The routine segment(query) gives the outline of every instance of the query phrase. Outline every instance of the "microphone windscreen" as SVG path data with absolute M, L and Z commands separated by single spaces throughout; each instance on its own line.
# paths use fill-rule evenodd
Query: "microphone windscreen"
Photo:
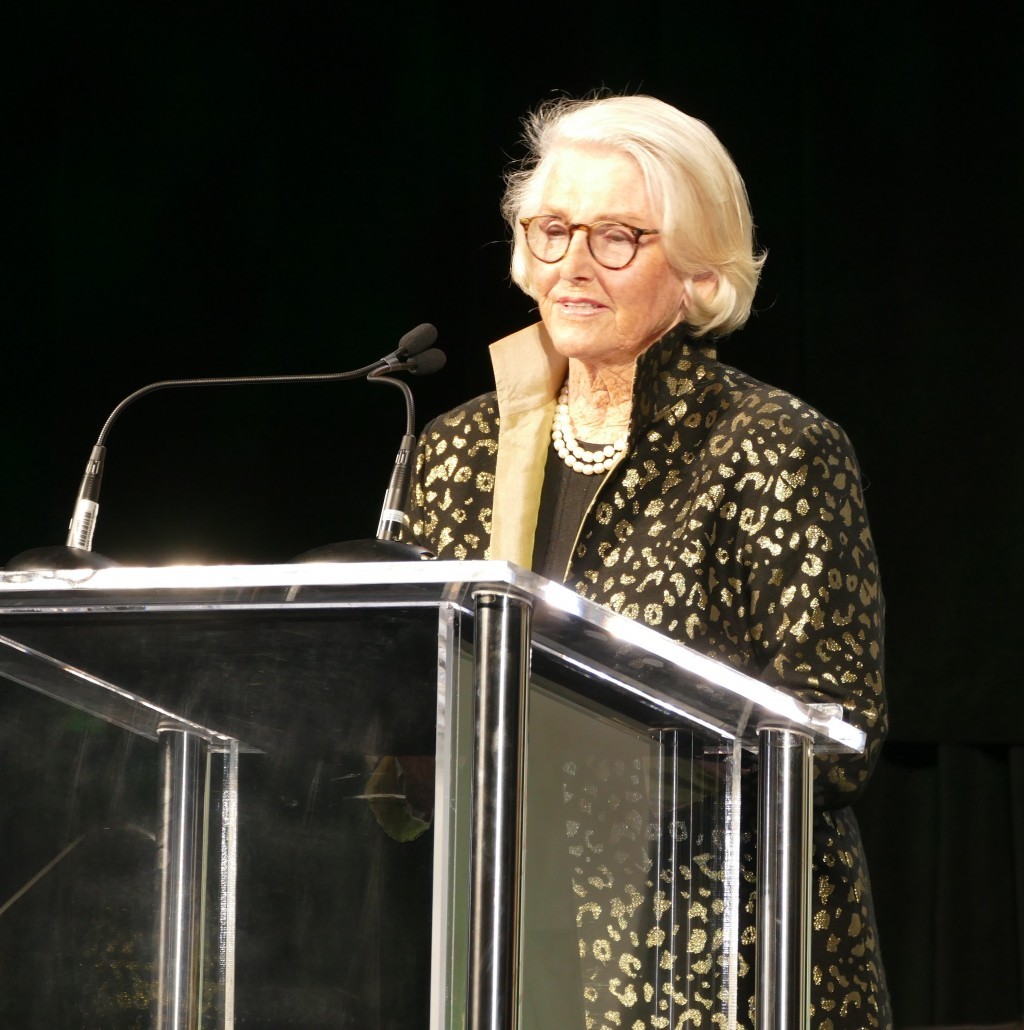
M 400 339 L 398 348 L 396 353 L 403 356 L 413 356 L 427 350 L 436 341 L 438 334 L 436 328 L 428 323 L 423 323 L 409 331 Z
M 443 368 L 446 362 L 446 356 L 442 350 L 432 348 L 410 362 L 410 371 L 415 375 L 419 376 L 432 374 Z

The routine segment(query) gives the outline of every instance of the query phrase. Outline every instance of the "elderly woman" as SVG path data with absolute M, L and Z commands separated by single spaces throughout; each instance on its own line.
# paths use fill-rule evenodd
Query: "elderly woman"
M 877 569 L 854 453 L 842 430 L 800 400 L 719 362 L 713 341 L 745 324 L 760 268 L 744 184 L 725 149 L 705 124 L 652 97 L 633 96 L 553 103 L 528 122 L 529 160 L 510 177 L 503 208 L 514 235 L 512 278 L 538 304 L 541 321 L 491 346 L 497 389 L 433 421 L 421 435 L 412 505 L 413 533 L 440 558 L 509 560 L 572 586 L 579 594 L 811 702 L 838 701 L 870 740 L 865 758 L 821 760 L 816 767 L 813 892 L 813 1027 L 887 1027 L 891 1021 L 867 875 L 851 804 L 866 782 L 886 731 L 882 673 L 883 611 Z M 661 1027 L 656 1008 L 592 990 L 587 995 L 587 1027 Z M 749 952 L 741 967 L 742 1017 L 748 1017 L 753 976 Z M 741 936 L 749 950 L 755 934 L 749 925 Z

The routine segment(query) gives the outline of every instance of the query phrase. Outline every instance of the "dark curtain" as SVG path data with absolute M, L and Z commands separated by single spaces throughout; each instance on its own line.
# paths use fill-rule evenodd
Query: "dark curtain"
M 800 395 L 847 428 L 860 457 L 888 604 L 887 667 L 894 733 L 861 808 L 898 1026 L 1021 1018 L 1023 703 L 1019 683 L 1021 456 L 1017 379 L 1024 168 L 1023 5 L 983 3 L 951 15 L 938 4 L 623 4 L 600 0 L 567 13 L 545 5 L 353 5 L 317 0 L 266 6 L 42 2 L 10 13 L 6 26 L 4 394 L 7 434 L 0 558 L 62 541 L 87 452 L 113 405 L 145 382 L 181 376 L 331 371 L 362 366 L 423 320 L 436 323 L 450 363 L 443 373 L 414 383 L 419 423 L 491 385 L 485 346 L 536 316 L 508 280 L 506 234 L 496 206 L 524 113 L 545 98 L 597 89 L 655 94 L 710 123 L 743 171 L 768 262 L 751 324 L 720 347 L 723 359 Z M 403 419 L 398 393 L 356 384 L 154 393 L 127 410 L 112 430 L 95 548 L 126 563 L 281 561 L 321 544 L 373 535 Z
M 869 790 L 858 810 L 871 864 L 883 953 L 898 1026 L 988 1025 L 1024 1018 L 1024 746 L 890 743 L 886 746 Z

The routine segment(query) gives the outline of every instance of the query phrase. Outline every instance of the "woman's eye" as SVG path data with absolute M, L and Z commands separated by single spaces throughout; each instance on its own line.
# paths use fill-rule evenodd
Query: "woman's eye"
M 624 228 L 615 226 L 611 226 L 604 229 L 601 235 L 608 243 L 615 244 L 632 243 L 633 239 L 632 235 Z
M 557 222 L 549 222 L 544 225 L 544 231 L 547 236 L 552 239 L 560 239 L 565 237 L 568 233 L 568 227 L 565 223 Z

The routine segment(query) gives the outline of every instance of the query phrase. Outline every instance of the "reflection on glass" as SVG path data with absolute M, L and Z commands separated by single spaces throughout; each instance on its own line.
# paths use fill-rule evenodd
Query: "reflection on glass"
M 547 1027 L 601 1025 L 601 1013 L 613 1003 L 642 1016 L 653 1013 L 674 1027 L 687 1010 L 697 1008 L 702 1019 L 729 1016 L 729 979 L 736 951 L 727 931 L 736 923 L 729 918 L 734 899 L 725 892 L 725 869 L 732 853 L 725 820 L 733 763 L 693 733 L 655 731 L 583 701 L 587 693 L 573 694 L 536 676 L 530 697 L 524 874 L 521 1006 L 521 1030 L 542 1030 Z

